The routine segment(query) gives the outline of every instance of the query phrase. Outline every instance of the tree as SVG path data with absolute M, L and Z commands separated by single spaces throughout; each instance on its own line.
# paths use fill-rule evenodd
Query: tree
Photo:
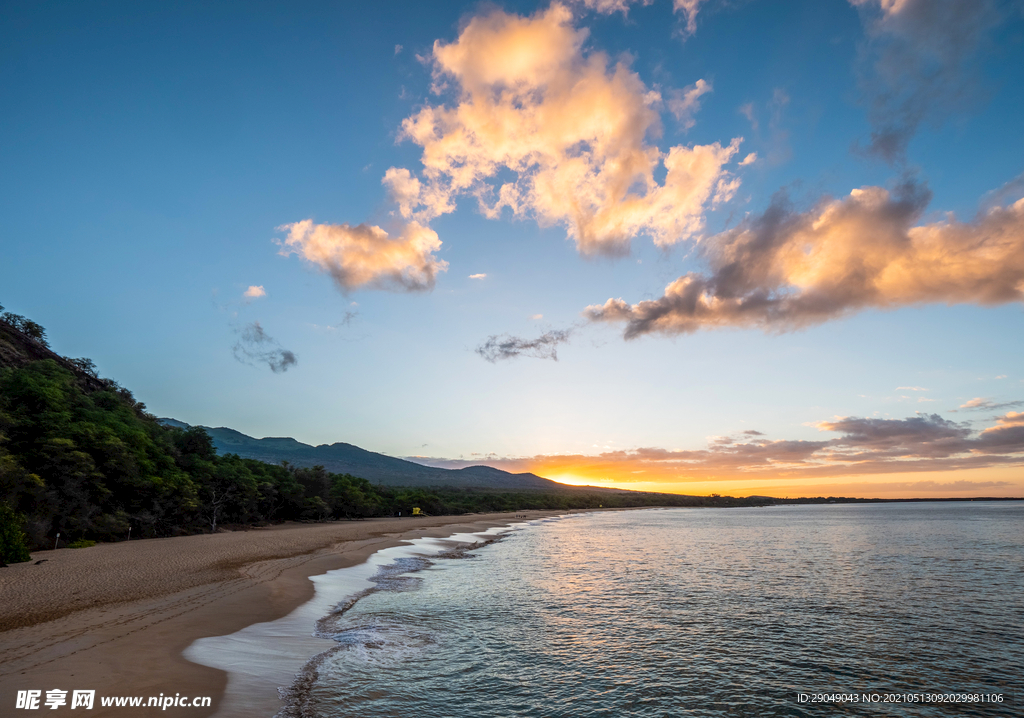
M 23 316 L 9 312 L 5 312 L 0 318 L 27 336 L 45 347 L 50 347 L 45 336 L 45 329 L 39 324 Z
M 0 565 L 5 566 L 9 563 L 25 562 L 31 559 L 25 540 L 25 535 L 21 528 L 25 521 L 25 517 L 17 513 L 6 503 L 0 503 Z
M 230 487 L 226 488 L 210 487 L 207 491 L 207 500 L 203 503 L 202 512 L 208 519 L 211 529 L 211 533 L 216 533 L 218 519 L 222 514 L 224 508 L 227 503 L 232 497 L 232 491 Z
M 69 362 L 85 373 L 97 379 L 98 375 L 95 363 L 90 359 L 83 357 L 79 358 L 69 359 Z
M 189 468 L 189 465 L 197 461 L 210 462 L 216 460 L 216 451 L 211 436 L 201 427 L 195 426 L 185 430 L 178 430 L 174 442 L 181 453 L 183 468 Z
M 306 506 L 307 512 L 313 515 L 317 521 L 323 522 L 331 513 L 331 508 L 319 495 L 306 499 Z

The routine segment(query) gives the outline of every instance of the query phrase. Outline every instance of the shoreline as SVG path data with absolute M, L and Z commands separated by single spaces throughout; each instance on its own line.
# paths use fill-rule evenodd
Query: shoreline
M 467 526 L 441 527 L 420 538 L 405 539 L 402 544 L 377 550 L 362 563 L 309 577 L 316 587 L 314 596 L 287 615 L 275 621 L 252 624 L 231 635 L 198 639 L 183 654 L 189 661 L 228 671 L 228 682 L 221 709 L 215 718 L 249 718 L 253 716 L 308 716 L 309 690 L 316 681 L 321 663 L 343 647 L 335 640 L 333 624 L 343 613 L 368 596 L 382 589 L 376 581 L 382 571 L 393 570 L 400 574 L 420 570 L 437 558 L 471 552 L 497 540 L 514 529 L 537 521 L 558 520 L 560 516 L 517 520 L 485 529 L 478 527 L 471 533 L 463 531 Z M 412 560 L 416 566 L 398 566 L 396 562 Z
M 99 696 L 210 696 L 211 707 L 135 708 L 131 715 L 179 714 L 207 718 L 222 708 L 228 673 L 188 661 L 182 654 L 198 638 L 229 635 L 253 624 L 280 620 L 314 596 L 312 576 L 365 563 L 373 553 L 415 538 L 446 538 L 455 533 L 473 533 L 518 522 L 513 514 L 499 513 L 419 518 L 391 518 L 323 524 L 290 524 L 263 529 L 98 545 L 92 548 L 34 552 L 31 561 L 0 570 L 0 653 L 6 658 L 0 669 L 0 706 L 14 705 L 18 690 L 51 690 L 67 690 L 69 706 L 72 690 L 96 690 L 95 716 L 126 715 L 125 708 L 99 706 Z M 560 515 L 563 511 L 521 511 L 527 520 Z

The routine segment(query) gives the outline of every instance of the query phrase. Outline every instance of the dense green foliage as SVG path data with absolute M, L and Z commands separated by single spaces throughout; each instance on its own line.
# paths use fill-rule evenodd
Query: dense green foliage
M 30 557 L 24 534 L 21 527 L 24 522 L 24 517 L 17 514 L 5 503 L 0 502 L 0 565 L 28 561 Z

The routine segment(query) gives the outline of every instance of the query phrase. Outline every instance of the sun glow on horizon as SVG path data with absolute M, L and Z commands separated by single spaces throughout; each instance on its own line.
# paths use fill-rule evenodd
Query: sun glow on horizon
M 562 484 L 672 494 L 706 496 L 713 494 L 738 497 L 765 496 L 782 499 L 787 498 L 830 496 L 854 498 L 935 498 L 1001 497 L 1024 498 L 1024 487 L 1018 467 L 1007 467 L 965 470 L 926 472 L 910 475 L 903 473 L 804 478 L 791 476 L 758 477 L 752 473 L 720 479 L 644 481 L 613 478 L 611 472 L 600 477 L 586 474 L 595 467 L 579 467 L 578 472 L 546 473 L 542 466 L 530 466 L 529 471 Z
M 589 478 L 582 476 L 571 474 L 553 474 L 544 476 L 544 478 L 563 484 L 575 486 L 591 486 L 600 484 L 603 488 L 605 484 L 613 484 L 614 480 Z M 612 486 L 607 486 L 610 488 L 619 488 Z

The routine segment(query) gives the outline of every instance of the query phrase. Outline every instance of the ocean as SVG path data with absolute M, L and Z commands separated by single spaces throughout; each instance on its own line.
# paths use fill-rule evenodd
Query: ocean
M 307 715 L 483 718 L 487 716 L 810 716 L 827 714 L 913 716 L 1022 715 L 1019 697 L 1024 667 L 1024 504 L 1012 502 L 935 503 L 809 505 L 755 509 L 676 509 L 589 513 L 533 522 L 461 557 L 401 558 L 377 571 L 373 588 L 320 622 L 319 630 L 337 643 L 309 673 L 310 680 L 296 696 Z
M 302 665 L 280 716 L 441 718 L 637 716 L 1024 716 L 1024 502 L 933 502 L 929 503 L 837 504 L 727 509 L 662 509 L 584 513 L 515 524 L 476 535 L 455 535 L 451 541 L 424 539 L 378 552 L 365 564 L 315 577 L 317 597 L 282 620 L 252 626 L 230 636 L 200 640 L 186 654 L 191 660 L 229 670 L 228 700 L 236 715 L 255 715 L 269 686 L 286 686 Z

